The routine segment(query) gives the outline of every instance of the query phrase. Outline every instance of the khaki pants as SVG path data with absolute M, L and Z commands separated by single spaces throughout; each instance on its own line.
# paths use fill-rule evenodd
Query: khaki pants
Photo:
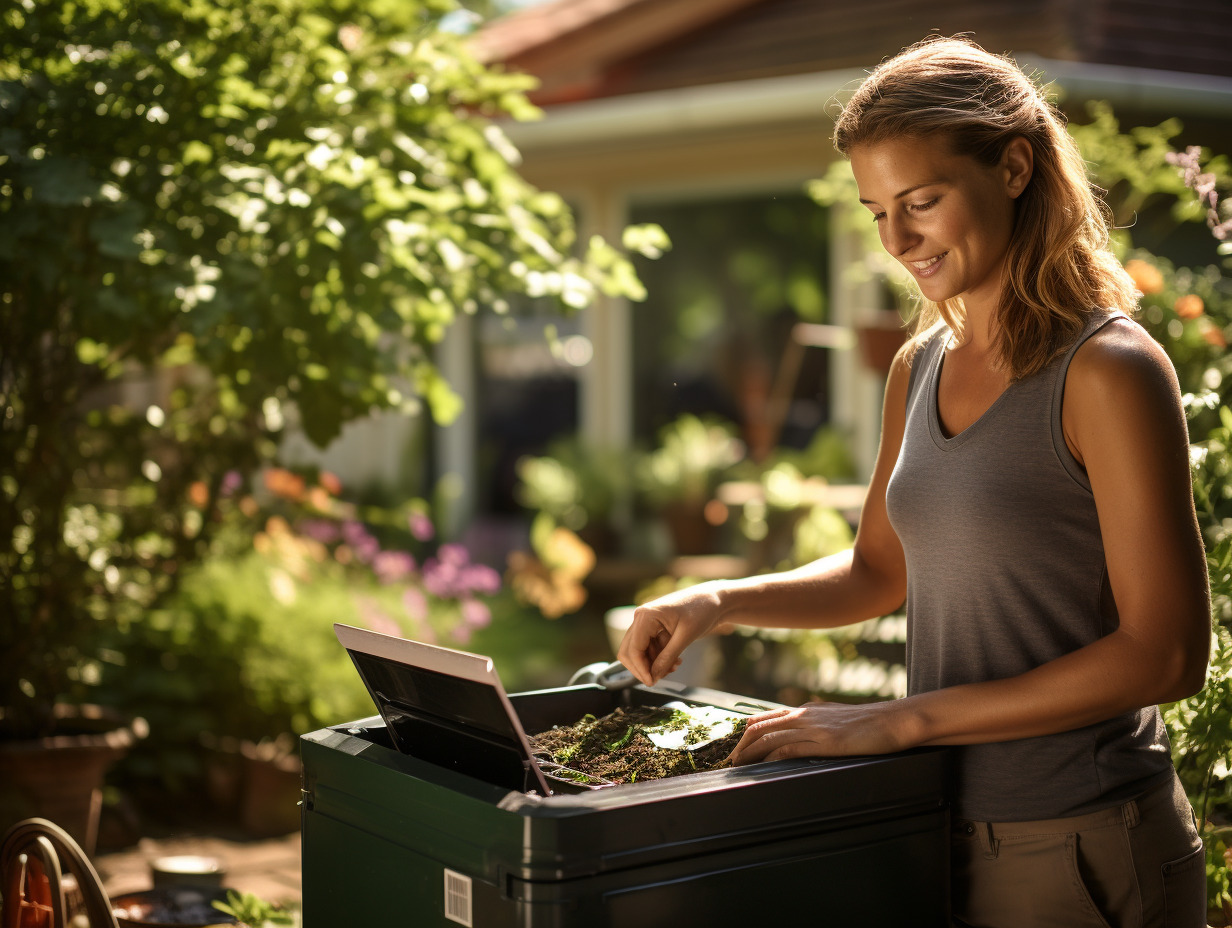
M 1170 928 L 1203 928 L 1206 924 L 1205 853 L 1196 829 L 1193 812 L 1175 774 L 1169 780 L 1119 807 L 1086 815 L 1035 822 L 990 823 L 955 820 L 951 834 L 954 924 L 966 928 Z

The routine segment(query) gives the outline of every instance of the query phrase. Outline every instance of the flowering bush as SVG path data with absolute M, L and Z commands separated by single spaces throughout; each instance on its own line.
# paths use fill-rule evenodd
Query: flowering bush
M 259 740 L 285 732 L 295 734 L 374 714 L 373 704 L 332 629 L 339 622 L 448 647 L 463 647 L 494 658 L 511 689 L 562 684 L 577 664 L 571 630 L 551 629 L 540 611 L 519 605 L 495 569 L 473 560 L 463 545 L 437 542 L 429 507 L 418 499 L 393 509 L 358 505 L 343 498 L 340 483 L 329 473 L 301 474 L 271 467 L 251 494 L 235 475 L 221 479 L 228 494 L 218 503 L 218 553 L 188 568 L 174 597 L 109 638 L 96 691 L 98 700 L 142 715 L 150 722 L 150 736 L 124 763 L 130 786 L 182 790 L 201 775 L 202 744 L 226 737 Z
M 353 587 L 359 622 L 374 631 L 431 643 L 466 645 L 474 632 L 492 622 L 488 599 L 501 591 L 500 573 L 485 564 L 472 562 L 468 551 L 459 544 L 445 543 L 432 552 L 429 545 L 436 534 L 425 502 L 416 498 L 395 511 L 359 507 L 336 496 L 342 490 L 334 476 L 324 472 L 311 487 L 302 477 L 279 467 L 265 471 L 265 486 L 273 495 L 272 513 L 253 538 L 253 548 L 268 562 L 271 590 L 278 601 L 290 605 L 319 580 L 345 581 Z

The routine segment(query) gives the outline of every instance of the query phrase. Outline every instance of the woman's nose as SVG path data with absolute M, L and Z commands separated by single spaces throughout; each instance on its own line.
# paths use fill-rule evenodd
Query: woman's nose
M 888 254 L 896 258 L 906 253 L 914 244 L 918 237 L 909 219 L 902 217 L 895 217 L 887 216 L 881 225 L 882 243 Z

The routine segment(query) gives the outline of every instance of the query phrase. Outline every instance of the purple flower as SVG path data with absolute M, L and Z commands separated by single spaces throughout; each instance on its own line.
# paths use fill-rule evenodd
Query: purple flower
M 236 470 L 230 470 L 224 476 L 220 486 L 220 494 L 224 497 L 230 497 L 240 489 L 243 484 L 243 476 Z
M 297 531 L 302 535 L 323 544 L 329 545 L 339 540 L 340 536 L 340 531 L 336 523 L 322 519 L 310 519 L 298 523 Z
M 415 561 L 408 553 L 397 551 L 380 551 L 373 557 L 372 566 L 379 581 L 383 584 L 390 584 L 395 583 L 409 576 L 415 570 Z
M 423 566 L 423 580 L 424 586 L 428 593 L 438 598 L 445 599 L 455 598 L 462 590 L 459 580 L 460 571 L 457 565 L 445 560 L 434 558 L 428 560 Z
M 1184 153 L 1171 152 L 1165 153 L 1165 160 L 1179 169 L 1185 185 L 1193 189 L 1200 204 L 1207 207 L 1207 223 L 1215 238 L 1222 241 L 1232 232 L 1232 218 L 1221 224 L 1218 210 L 1219 200 L 1217 189 L 1217 179 L 1214 173 L 1201 171 L 1201 147 L 1189 145 Z
M 468 644 L 472 636 L 471 629 L 464 625 L 459 625 L 454 628 L 451 633 L 451 637 L 457 644 Z
M 462 571 L 462 582 L 469 592 L 491 595 L 498 593 L 501 587 L 501 578 L 499 573 L 489 566 L 482 564 L 468 564 Z
M 351 547 L 357 560 L 363 563 L 368 564 L 372 562 L 380 551 L 379 542 L 371 535 L 363 524 L 353 520 L 349 520 L 342 525 L 341 531 L 343 540 Z
M 432 521 L 427 515 L 417 512 L 412 512 L 408 518 L 408 527 L 413 537 L 417 540 L 423 542 L 431 540 L 434 536 L 434 527 Z

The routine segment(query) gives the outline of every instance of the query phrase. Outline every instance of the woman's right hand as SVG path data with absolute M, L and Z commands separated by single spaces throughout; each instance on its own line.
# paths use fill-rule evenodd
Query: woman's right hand
M 682 653 L 688 645 L 705 635 L 730 631 L 733 625 L 722 620 L 722 594 L 725 586 L 718 582 L 710 581 L 665 595 L 637 608 L 631 625 L 624 635 L 617 654 L 619 661 L 643 684 L 651 686 L 679 666 Z

